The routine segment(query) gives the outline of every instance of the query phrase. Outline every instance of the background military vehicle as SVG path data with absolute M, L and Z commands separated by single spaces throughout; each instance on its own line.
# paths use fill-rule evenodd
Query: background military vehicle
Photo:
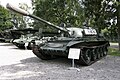
M 53 36 L 53 34 L 59 35 L 57 34 L 59 33 L 53 32 L 55 33 L 51 33 L 46 31 L 39 30 L 28 28 L 29 29 L 25 29 L 15 30 L 11 32 L 13 33 L 17 33 L 21 34 L 21 37 L 17 38 L 19 39 L 15 39 L 11 42 L 19 48 L 22 49 L 32 49 L 33 45 L 34 44 L 38 45 L 44 42 L 45 42 Z
M 38 17 L 34 15 L 31 15 L 31 14 L 20 9 L 18 9 L 14 7 L 9 4 L 7 4 L 7 8 L 18 13 L 22 14 L 22 15 L 31 17 L 36 19 L 40 21 L 61 31 L 61 35 L 60 37 L 56 37 L 53 39 L 48 40 L 48 41 L 41 45 L 42 44 L 34 46 L 33 51 L 34 54 L 38 57 L 45 60 L 47 59 L 51 59 L 57 56 L 64 57 L 68 58 L 69 51 L 71 48 L 80 49 L 80 53 L 79 60 L 74 60 L 77 62 L 83 65 L 90 65 L 100 59 L 106 56 L 108 51 L 109 41 L 105 40 L 103 37 L 99 36 L 99 35 L 95 29 L 88 27 L 84 28 L 70 27 L 66 28 L 64 27 L 60 27 L 53 24 Z
M 25 32 L 26 29 L 22 30 L 24 29 L 20 30 L 12 29 L 8 29 L 6 30 L 1 32 L 0 35 L 0 41 L 7 42 L 11 42 L 15 39 L 19 39 L 21 35 L 26 33 L 28 31 Z M 27 30 L 28 30 L 28 29 L 27 28 Z
M 15 33 L 20 35 L 17 36 L 18 38 L 17 39 L 14 39 L 12 41 L 13 44 L 16 45 L 18 48 L 20 48 L 20 49 L 31 49 L 31 46 L 30 43 L 33 40 L 40 38 L 37 36 L 37 34 L 36 34 L 38 32 L 38 30 L 32 29 L 33 28 L 19 29 L 19 30 L 11 30 L 11 32 L 14 38 L 14 35 Z M 16 36 L 16 35 L 15 35 Z M 20 37 L 19 37 L 20 36 Z
M 13 38 L 10 31 L 11 30 L 5 30 L 7 31 L 2 31 L 0 34 L 0 41 L 3 42 L 10 42 L 12 38 L 13 40 Z
M 38 30 L 30 28 L 27 28 L 23 29 L 17 29 L 13 30 L 15 29 L 11 30 L 10 29 L 11 34 L 13 38 L 14 39 L 18 39 L 22 36 L 20 35 L 31 34 L 35 34 L 33 33 L 38 32 Z
M 1 31 L 0 36 L 0 42 L 5 42 L 4 36 L 3 35 Z
M 24 35 L 20 35 L 22 36 L 18 39 L 13 40 L 12 43 L 18 47 L 18 48 L 23 49 L 31 49 L 32 46 L 30 44 L 31 41 L 37 39 L 38 37 L 32 34 L 28 34 Z

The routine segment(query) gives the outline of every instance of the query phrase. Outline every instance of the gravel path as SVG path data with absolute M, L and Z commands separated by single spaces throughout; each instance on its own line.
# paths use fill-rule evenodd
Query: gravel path
M 71 66 L 71 60 L 61 58 L 52 60 L 47 60 L 47 61 L 39 59 L 33 54 L 31 50 L 21 50 L 17 48 L 13 45 L 8 43 L 0 43 L 0 80 L 120 80 L 120 57 L 108 56 L 95 63 L 90 66 L 86 66 L 76 65 L 74 66 L 78 69 L 69 69 Z

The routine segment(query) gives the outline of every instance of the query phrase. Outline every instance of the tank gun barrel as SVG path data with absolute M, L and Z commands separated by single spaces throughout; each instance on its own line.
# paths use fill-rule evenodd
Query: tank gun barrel
M 60 27 L 49 22 L 41 18 L 31 14 L 28 12 L 22 9 L 16 7 L 8 3 L 6 6 L 7 8 L 8 9 L 15 12 L 25 16 L 28 16 L 40 21 L 53 27 L 59 30 L 69 34 L 67 29 Z

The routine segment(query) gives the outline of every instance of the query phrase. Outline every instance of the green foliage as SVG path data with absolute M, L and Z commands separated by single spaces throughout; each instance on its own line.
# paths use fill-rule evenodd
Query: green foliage
M 113 38 L 117 38 L 118 31 L 118 27 L 116 27 L 117 21 L 116 22 L 118 13 L 117 12 L 117 8 L 119 4 L 119 3 L 114 0 L 32 0 L 34 12 L 33 14 L 46 20 L 57 25 L 59 25 L 61 23 L 66 23 L 64 24 L 70 23 L 72 26 L 79 27 L 85 22 L 90 26 L 94 27 L 94 28 L 98 29 L 99 32 L 103 31 L 105 29 L 109 32 L 105 32 L 105 34 L 109 35 L 111 39 Z M 42 27 L 41 26 L 45 28 L 47 25 L 40 22 L 39 21 L 35 21 L 34 24 L 34 26 L 40 28 L 38 27 Z
M 46 20 L 57 25 L 59 25 L 61 23 L 65 23 L 65 24 L 69 23 L 73 25 L 74 26 L 80 27 L 82 24 L 85 18 L 84 17 L 83 10 L 80 4 L 79 0 L 34 0 L 32 1 L 34 8 L 33 7 L 34 11 L 34 14 L 37 16 L 41 17 L 41 18 Z M 35 21 L 34 25 L 38 27 L 42 26 L 46 26 L 47 25 L 36 21 Z
M 26 27 L 26 24 L 22 15 L 15 13 L 11 12 L 10 15 L 11 13 L 11 22 L 13 23 L 14 27 L 14 28 L 18 29 L 22 29 Z
M 3 7 L 0 5 L 0 31 L 5 31 L 3 30 L 9 29 L 13 27 L 13 25 L 10 20 L 11 17 L 8 10 L 7 10 Z
M 10 13 L 11 15 L 11 20 L 14 25 L 14 28 L 19 29 L 23 29 L 27 27 L 27 24 L 29 24 L 28 21 L 28 17 L 22 15 L 11 11 Z M 24 10 L 28 11 L 29 8 L 26 3 L 19 3 L 19 8 L 23 9 Z
M 108 54 L 111 55 L 116 56 L 120 56 L 120 51 L 118 49 L 110 48 L 108 50 Z
M 90 25 L 94 25 L 95 26 L 100 30 L 105 28 L 106 27 L 111 27 L 109 26 L 113 27 L 110 25 L 115 25 L 116 15 L 116 4 L 111 0 L 84 0 L 83 4 L 84 6 L 85 12 L 85 16 L 88 17 L 88 18 L 90 21 L 91 22 Z M 113 22 L 111 23 L 110 21 L 112 18 Z
M 118 35 L 120 35 L 120 22 L 117 21 L 120 21 L 120 20 L 118 20 L 120 16 L 120 12 L 119 8 L 120 10 L 119 6 L 120 8 L 119 3 L 120 3 L 119 0 L 83 0 L 83 4 L 85 12 L 85 16 L 88 20 L 88 24 L 95 27 L 100 32 L 106 29 L 108 32 L 103 33 L 106 35 L 107 39 L 108 38 L 113 41 L 113 40 L 117 41 L 120 41 L 120 40 L 118 40 Z

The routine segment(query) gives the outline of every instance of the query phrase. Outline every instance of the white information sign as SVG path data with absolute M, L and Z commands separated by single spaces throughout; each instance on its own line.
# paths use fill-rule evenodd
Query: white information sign
M 70 48 L 69 51 L 68 58 L 73 59 L 79 59 L 80 53 L 80 49 L 74 48 Z

